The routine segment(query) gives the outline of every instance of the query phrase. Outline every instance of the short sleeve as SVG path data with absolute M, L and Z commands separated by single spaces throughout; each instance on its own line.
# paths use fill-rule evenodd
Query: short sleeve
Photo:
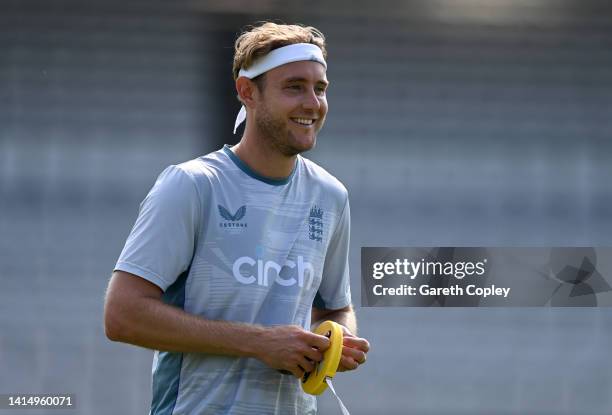
M 350 209 L 347 197 L 343 210 L 327 250 L 324 265 L 321 284 L 318 291 L 313 305 L 318 308 L 323 309 L 335 310 L 343 308 L 351 304 L 349 264 L 350 222 Z
M 138 216 L 117 262 L 115 269 L 135 274 L 157 285 L 164 291 L 190 266 L 196 244 L 201 210 L 201 204 L 194 179 L 187 172 L 176 166 L 169 166 L 160 175 L 146 197 L 141 203 Z

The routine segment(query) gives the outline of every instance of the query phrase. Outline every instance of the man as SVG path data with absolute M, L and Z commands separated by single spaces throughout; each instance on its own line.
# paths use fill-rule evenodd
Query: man
M 243 104 L 236 126 L 246 117 L 246 128 L 239 144 L 164 170 L 141 205 L 138 217 L 118 261 L 108 289 L 105 307 L 105 330 L 110 339 L 154 349 L 152 414 L 303 414 L 316 412 L 316 399 L 301 390 L 300 379 L 322 359 L 322 352 L 329 347 L 329 339 L 309 330 L 328 318 L 344 326 L 344 346 L 339 370 L 353 370 L 366 361 L 369 343 L 356 335 L 356 320 L 351 304 L 348 269 L 349 224 L 350 220 L 347 192 L 342 184 L 320 167 L 298 154 L 312 148 L 327 113 L 325 43 L 322 33 L 311 27 L 265 23 L 242 34 L 237 40 L 233 69 L 238 98 Z

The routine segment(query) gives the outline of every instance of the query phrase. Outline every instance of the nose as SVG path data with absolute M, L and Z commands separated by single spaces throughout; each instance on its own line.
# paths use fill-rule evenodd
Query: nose
M 307 92 L 304 94 L 304 98 L 302 104 L 304 108 L 310 110 L 317 111 L 321 108 L 321 103 L 314 89 L 309 88 Z

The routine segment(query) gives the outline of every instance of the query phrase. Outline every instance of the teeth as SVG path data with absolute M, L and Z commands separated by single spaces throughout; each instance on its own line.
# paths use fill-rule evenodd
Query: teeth
M 301 124 L 306 125 L 310 125 L 315 121 L 311 119 L 299 118 L 293 118 L 293 120 Z

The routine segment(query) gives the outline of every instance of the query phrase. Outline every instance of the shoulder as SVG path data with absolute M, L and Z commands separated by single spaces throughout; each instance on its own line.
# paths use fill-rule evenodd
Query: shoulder
M 218 178 L 233 168 L 227 157 L 221 149 L 202 156 L 174 165 L 168 166 L 160 176 L 171 175 L 175 177 L 175 180 L 191 181 L 198 191 L 207 193 L 211 188 L 211 184 L 218 180 Z
M 348 191 L 342 182 L 321 166 L 311 160 L 301 156 L 299 156 L 304 174 L 308 180 L 314 181 L 316 185 L 320 186 L 325 193 L 337 199 L 337 201 L 343 205 L 348 198 Z
M 218 171 L 225 169 L 227 166 L 227 157 L 220 151 L 216 151 L 206 155 L 171 166 L 170 167 L 175 168 L 183 174 L 188 176 L 193 180 L 198 181 L 218 174 Z
M 211 178 L 216 174 L 215 171 L 219 169 L 219 155 L 215 152 L 190 160 L 167 166 L 158 176 L 149 196 L 173 200 L 177 203 L 182 204 L 189 200 L 200 203 L 206 195 L 210 194 L 211 186 Z

